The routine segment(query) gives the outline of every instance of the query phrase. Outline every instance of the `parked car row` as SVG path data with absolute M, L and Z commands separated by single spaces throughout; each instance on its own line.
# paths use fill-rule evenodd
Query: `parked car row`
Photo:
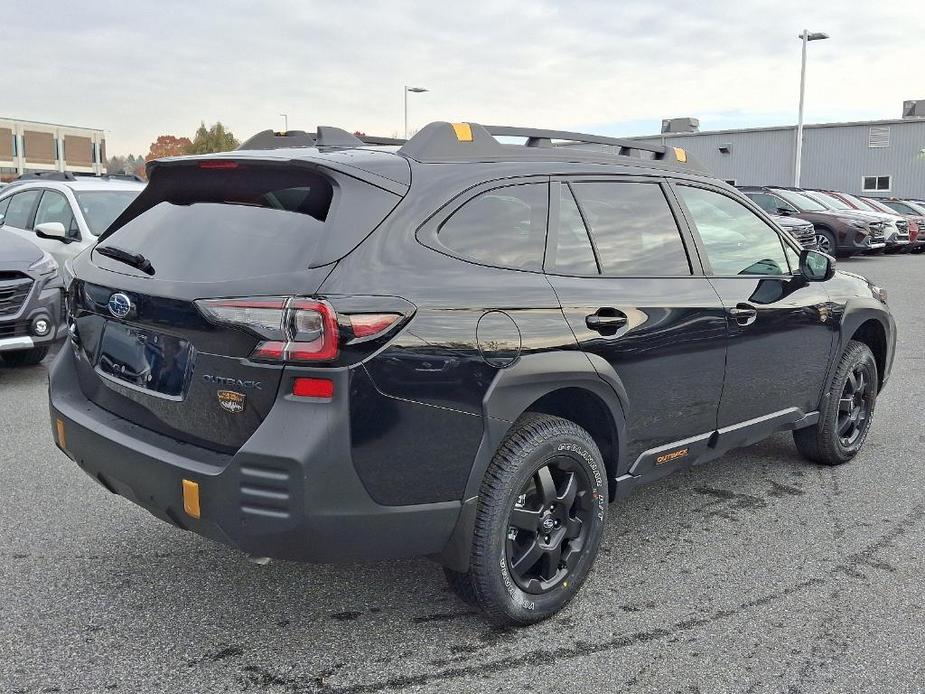
M 814 231 L 812 241 L 805 232 L 799 239 L 803 246 L 816 248 L 832 255 L 844 257 L 862 253 L 901 252 L 921 252 L 925 246 L 925 205 L 912 201 L 886 200 L 861 197 L 838 191 L 818 190 L 778 186 L 740 186 L 739 190 L 779 222 L 783 219 L 796 220 L 811 224 Z M 781 225 L 793 234 L 793 228 Z
M 141 182 L 120 180 L 114 177 L 86 177 L 51 172 L 39 174 L 27 174 L 0 189 L 0 356 L 10 365 L 36 364 L 42 360 L 55 340 L 64 338 L 66 333 L 64 293 L 71 277 L 68 268 L 72 259 L 95 243 L 97 238 L 125 209 L 144 187 Z

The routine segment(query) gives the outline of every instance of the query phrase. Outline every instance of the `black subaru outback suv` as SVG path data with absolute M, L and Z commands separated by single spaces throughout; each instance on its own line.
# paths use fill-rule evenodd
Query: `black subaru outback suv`
M 50 376 L 50 414 L 56 444 L 92 478 L 168 522 L 259 556 L 318 562 L 427 555 L 442 564 L 452 588 L 499 623 L 524 624 L 546 618 L 567 603 L 585 581 L 597 554 L 610 502 L 642 484 L 788 429 L 802 455 L 821 464 L 844 464 L 861 449 L 894 357 L 895 327 L 883 291 L 859 276 L 835 271 L 832 257 L 800 247 L 747 198 L 703 172 L 681 149 L 569 133 L 434 122 L 401 146 L 370 146 L 335 128 L 319 128 L 316 136 L 262 135 L 258 149 L 151 162 L 149 185 L 105 233 L 93 251 L 78 258 L 70 298 L 70 345 L 55 360 Z

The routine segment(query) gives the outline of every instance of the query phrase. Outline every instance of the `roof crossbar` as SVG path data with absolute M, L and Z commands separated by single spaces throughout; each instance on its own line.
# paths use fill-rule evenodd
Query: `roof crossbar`
M 705 171 L 701 166 L 689 158 L 686 151 L 680 148 L 647 142 L 565 131 L 507 126 L 482 125 L 474 123 L 460 123 L 434 122 L 424 127 L 398 150 L 400 154 L 421 162 L 461 162 L 465 161 L 556 158 L 563 159 L 583 150 L 587 151 L 589 156 L 604 157 L 617 156 L 633 158 L 637 160 L 654 160 L 664 164 L 690 170 Z M 498 141 L 498 137 L 524 138 L 524 145 L 513 145 Z

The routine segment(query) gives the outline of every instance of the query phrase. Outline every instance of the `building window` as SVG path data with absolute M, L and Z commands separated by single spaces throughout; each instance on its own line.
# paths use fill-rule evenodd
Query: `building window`
M 869 128 L 869 148 L 885 148 L 890 146 L 890 140 L 891 130 L 889 126 L 875 126 Z
M 862 190 L 865 192 L 889 192 L 891 189 L 891 176 L 864 176 L 862 182 Z

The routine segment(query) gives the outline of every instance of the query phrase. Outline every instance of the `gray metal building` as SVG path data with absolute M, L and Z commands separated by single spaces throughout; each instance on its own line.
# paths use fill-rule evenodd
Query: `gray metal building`
M 801 187 L 836 190 L 879 197 L 925 198 L 925 118 L 917 114 L 925 110 L 925 102 L 906 102 L 903 111 L 912 115 L 902 119 L 805 125 L 802 158 Z M 793 185 L 796 126 L 788 126 L 699 132 L 697 119 L 674 119 L 663 122 L 663 134 L 633 139 L 659 142 L 684 148 L 695 156 L 716 176 L 737 185 Z M 680 129 L 690 132 L 671 132 Z

